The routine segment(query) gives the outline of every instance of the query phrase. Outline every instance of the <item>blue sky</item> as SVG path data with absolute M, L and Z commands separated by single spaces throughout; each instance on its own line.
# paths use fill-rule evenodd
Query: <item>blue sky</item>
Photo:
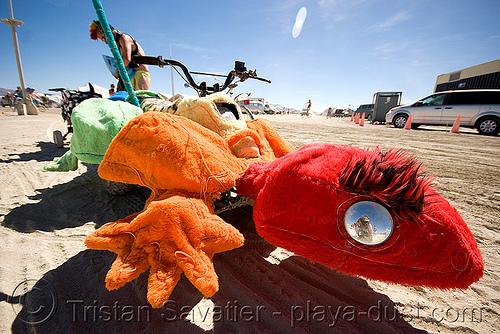
M 438 75 L 500 58 L 500 1 L 496 0 L 305 0 L 301 1 L 235 0 L 209 1 L 101 0 L 109 21 L 114 27 L 135 37 L 148 55 L 168 57 L 171 44 L 173 58 L 182 62 L 192 71 L 226 73 L 233 68 L 235 60 L 245 61 L 248 69 L 256 69 L 259 76 L 271 79 L 271 84 L 250 80 L 239 85 L 234 93 L 251 92 L 253 96 L 266 98 L 269 102 L 299 109 L 311 98 L 313 110 L 320 111 L 333 103 L 344 107 L 371 102 L 376 91 L 403 91 L 403 102 L 411 102 L 432 93 Z M 76 88 L 89 82 L 106 87 L 115 80 L 104 66 L 101 54 L 111 54 L 106 44 L 89 39 L 88 23 L 97 18 L 91 0 L 12 0 L 15 18 L 25 22 L 17 31 L 26 86 L 34 87 L 40 93 L 54 87 Z M 0 88 L 15 88 L 19 83 L 10 26 L 0 24 L 0 37 L 3 50 L 0 54 Z M 170 69 L 151 67 L 151 91 L 171 93 Z M 296 39 L 291 36 L 297 13 L 301 7 L 307 7 L 307 15 L 300 35 Z M 183 81 L 174 73 L 175 92 L 194 95 L 194 90 L 183 87 Z M 10 18 L 8 0 L 0 0 L 0 18 Z M 211 83 L 213 79 L 198 77 Z

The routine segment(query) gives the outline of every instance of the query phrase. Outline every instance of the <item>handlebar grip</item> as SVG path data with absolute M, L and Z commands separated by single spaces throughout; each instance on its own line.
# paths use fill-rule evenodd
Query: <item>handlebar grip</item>
M 139 64 L 153 65 L 160 66 L 164 65 L 163 57 L 161 56 L 156 57 L 150 56 L 143 56 L 136 55 L 132 56 L 132 62 Z
M 269 83 L 271 83 L 271 80 L 270 80 L 263 78 L 259 77 L 255 77 L 254 79 Z

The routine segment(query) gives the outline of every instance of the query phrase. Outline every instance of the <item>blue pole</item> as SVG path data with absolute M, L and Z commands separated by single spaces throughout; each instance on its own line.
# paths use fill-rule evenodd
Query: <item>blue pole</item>
M 109 47 L 113 55 L 118 68 L 119 74 L 124 84 L 125 88 L 129 95 L 133 104 L 140 106 L 139 102 L 135 94 L 128 75 L 124 66 L 122 58 L 119 52 L 108 22 L 100 0 L 92 0 L 95 9 L 99 20 L 102 27 Z

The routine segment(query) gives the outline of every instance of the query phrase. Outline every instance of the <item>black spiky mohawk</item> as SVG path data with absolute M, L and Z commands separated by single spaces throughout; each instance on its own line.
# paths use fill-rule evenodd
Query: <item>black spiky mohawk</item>
M 434 177 L 424 176 L 422 164 L 416 161 L 416 158 L 408 153 L 401 150 L 392 149 L 384 154 L 379 147 L 369 150 L 365 150 L 365 154 L 361 159 L 351 160 L 343 171 L 340 177 L 340 183 L 347 190 L 353 192 L 371 196 L 379 200 L 389 206 L 404 212 L 413 211 L 418 213 L 422 212 L 424 205 L 425 193 L 434 179 Z

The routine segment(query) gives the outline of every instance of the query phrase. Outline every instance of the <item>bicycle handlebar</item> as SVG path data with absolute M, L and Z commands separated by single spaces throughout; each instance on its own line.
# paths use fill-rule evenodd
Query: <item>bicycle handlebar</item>
M 154 57 L 152 56 L 144 56 L 134 55 L 132 58 L 132 62 L 139 64 L 153 65 L 155 66 L 164 67 L 165 65 L 176 66 L 180 68 L 186 77 L 187 80 L 192 87 L 199 92 L 200 96 L 204 96 L 210 92 L 216 92 L 223 91 L 228 88 L 236 77 L 242 82 L 250 78 L 270 83 L 272 82 L 267 79 L 258 77 L 255 70 L 248 71 L 245 66 L 245 63 L 240 61 L 235 61 L 235 68 L 226 75 L 226 79 L 222 87 L 217 82 L 212 86 L 207 86 L 206 82 L 196 83 L 190 74 L 199 74 L 217 76 L 222 76 L 217 74 L 213 74 L 196 72 L 190 72 L 185 65 L 178 61 L 169 59 L 165 59 L 161 56 Z

